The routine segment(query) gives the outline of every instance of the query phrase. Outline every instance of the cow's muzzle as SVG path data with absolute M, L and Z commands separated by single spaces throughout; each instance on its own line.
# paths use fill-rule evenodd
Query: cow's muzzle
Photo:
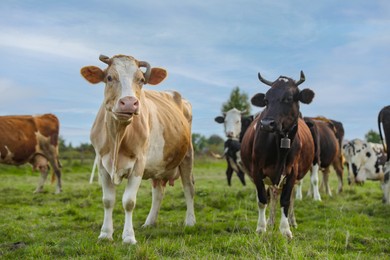
M 118 120 L 129 120 L 135 113 L 135 115 L 139 114 L 139 101 L 136 97 L 128 96 L 122 98 L 118 100 L 117 106 L 114 112 L 115 116 Z
M 260 126 L 262 130 L 269 132 L 274 132 L 276 129 L 276 124 L 275 120 L 271 119 L 266 119 L 268 118 L 260 120 Z

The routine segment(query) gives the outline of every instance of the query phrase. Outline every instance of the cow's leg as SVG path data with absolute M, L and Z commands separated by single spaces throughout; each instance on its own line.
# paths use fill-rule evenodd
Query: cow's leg
M 244 171 L 243 173 L 240 169 L 238 173 L 237 171 L 237 176 L 238 176 L 243 186 L 246 186 L 245 177 Z
M 231 182 L 233 171 L 233 170 L 228 159 L 227 160 L 227 166 L 226 173 L 228 185 L 231 186 Z
M 384 172 L 383 194 L 383 203 L 389 205 L 390 205 L 390 161 L 386 162 L 384 170 L 385 174 Z
M 125 211 L 125 220 L 124 227 L 122 235 L 123 243 L 130 244 L 136 244 L 136 242 L 132 219 L 133 211 L 135 207 L 136 203 L 136 198 L 139 187 L 141 183 L 142 178 L 135 169 L 132 174 L 129 176 L 128 180 L 122 199 L 122 204 Z
M 152 203 L 150 211 L 144 224 L 143 227 L 152 226 L 150 225 L 155 225 L 159 211 L 160 209 L 164 194 L 164 190 L 165 188 L 161 180 L 152 180 Z
M 291 232 L 289 223 L 288 219 L 290 204 L 291 196 L 294 184 L 295 184 L 295 179 L 296 179 L 293 172 L 287 176 L 287 180 L 285 185 L 284 185 L 282 190 L 280 202 L 281 206 L 281 219 L 279 229 L 282 234 L 288 238 L 292 238 L 292 232 Z
M 193 166 L 193 150 L 192 144 L 184 159 L 180 165 L 179 164 L 179 169 L 183 188 L 187 207 L 186 213 L 185 224 L 187 226 L 194 226 L 196 222 L 194 207 L 194 199 L 195 193 L 193 173 L 192 174 Z
M 335 169 L 338 179 L 338 193 L 341 193 L 343 190 L 343 169 L 342 158 L 337 158 L 333 164 L 333 168 Z
M 303 196 L 302 195 L 302 185 L 303 179 L 299 181 L 298 181 L 296 185 L 295 199 L 300 200 L 302 200 Z
M 319 185 L 318 187 L 319 182 L 318 173 L 319 169 L 319 165 L 317 163 L 312 166 L 311 175 L 311 186 L 313 190 L 313 197 L 315 201 L 321 201 L 321 196 L 319 190 Z
M 111 180 L 109 173 L 100 165 L 99 169 L 99 173 L 102 184 L 102 189 L 103 193 L 102 200 L 104 208 L 104 218 L 103 223 L 100 234 L 98 239 L 104 239 L 113 240 L 112 236 L 113 234 L 113 222 L 112 215 L 116 196 L 115 187 Z
M 39 193 L 43 191 L 43 188 L 44 184 L 46 181 L 49 171 L 48 161 L 45 157 L 40 155 L 36 155 L 33 159 L 33 163 L 32 161 L 33 166 L 33 170 L 38 170 L 40 173 L 40 179 L 37 186 L 35 191 L 33 192 L 35 193 Z
M 288 218 L 290 226 L 291 226 L 295 228 L 297 227 L 297 224 L 295 216 L 294 207 L 294 197 L 293 193 L 295 192 L 292 192 L 291 195 L 290 205 L 289 209 Z M 296 187 L 292 188 L 295 189 L 295 188 Z
M 322 185 L 320 186 L 324 186 L 326 194 L 329 196 L 332 196 L 332 194 L 329 183 L 329 171 L 330 171 L 329 167 L 328 167 L 324 169 L 323 174 L 323 178 Z
M 267 224 L 266 216 L 267 200 L 267 194 L 264 183 L 262 179 L 263 173 L 259 171 L 255 165 L 251 167 L 254 169 L 252 173 L 254 183 L 256 187 L 257 196 L 258 210 L 259 213 L 256 232 L 261 233 L 262 233 L 266 232 L 266 228 Z

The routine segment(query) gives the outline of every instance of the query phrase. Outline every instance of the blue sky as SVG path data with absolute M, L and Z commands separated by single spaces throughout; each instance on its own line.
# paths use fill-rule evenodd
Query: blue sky
M 362 138 L 371 128 L 377 131 L 377 116 L 380 109 L 390 103 L 390 1 L 340 0 L 323 1 L 295 0 L 270 1 L 256 0 L 228 1 L 224 0 L 194 1 L 167 0 L 163 1 L 96 1 L 88 0 L 78 1 L 1 0 L 0 8 L 0 115 L 54 113 L 59 117 L 61 124 L 61 137 L 74 145 L 89 142 L 89 132 L 97 111 L 103 99 L 103 84 L 91 85 L 80 76 L 80 68 L 87 65 L 94 65 L 105 69 L 105 65 L 97 59 L 99 55 L 127 54 L 149 62 L 151 66 L 164 67 L 168 72 L 168 78 L 159 85 L 144 88 L 177 90 L 193 104 L 193 132 L 209 136 L 213 134 L 223 135 L 223 127 L 214 122 L 214 117 L 220 114 L 221 104 L 227 100 L 233 88 L 238 86 L 250 97 L 259 92 L 266 92 L 268 87 L 258 81 L 257 75 L 258 71 L 269 81 L 283 75 L 298 79 L 300 70 L 304 71 L 307 81 L 300 88 L 311 88 L 316 94 L 311 105 L 300 105 L 304 116 L 322 115 L 340 121 L 344 124 L 347 139 Z M 258 112 L 260 108 L 252 107 L 252 113 Z

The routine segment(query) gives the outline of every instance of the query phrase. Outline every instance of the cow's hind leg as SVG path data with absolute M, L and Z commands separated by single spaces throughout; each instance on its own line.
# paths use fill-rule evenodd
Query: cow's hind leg
M 329 167 L 326 167 L 323 171 L 323 179 L 321 185 L 321 187 L 322 191 L 325 187 L 325 191 L 328 196 L 332 196 L 331 187 L 330 189 L 329 180 L 329 175 L 330 171 Z
M 193 166 L 193 151 L 192 146 L 191 146 L 182 162 L 179 166 L 179 169 L 185 197 L 187 208 L 186 212 L 185 225 L 187 226 L 191 226 L 195 225 L 196 221 L 194 209 L 194 199 L 195 193 L 193 173 L 192 174 Z
M 152 180 L 152 203 L 150 211 L 144 224 L 143 227 L 152 226 L 150 225 L 155 225 L 164 195 L 164 190 L 165 188 L 161 180 Z
M 313 197 L 315 201 L 321 201 L 321 196 L 319 190 L 319 179 L 318 175 L 319 167 L 318 163 L 317 163 L 312 166 L 311 175 L 311 187 L 313 191 Z
M 228 185 L 231 186 L 231 181 L 233 173 L 233 170 L 231 166 L 230 165 L 229 160 L 227 160 L 227 166 L 226 173 Z
M 44 184 L 46 181 L 49 171 L 48 161 L 45 157 L 40 155 L 36 155 L 33 160 L 33 168 L 34 170 L 38 170 L 40 173 L 40 179 L 37 186 L 35 191 L 33 192 L 35 193 L 39 193 L 43 191 L 43 188 Z
M 245 177 L 244 171 L 243 173 L 240 169 L 237 173 L 237 175 L 239 178 L 243 186 L 246 186 Z
M 100 166 L 99 169 L 100 178 L 102 182 L 102 187 L 103 195 L 102 200 L 104 208 L 104 218 L 103 223 L 100 234 L 98 238 L 103 239 L 113 240 L 112 236 L 113 234 L 113 222 L 112 215 L 115 202 L 116 193 L 115 191 L 115 187 L 112 182 L 110 176 L 104 167 Z

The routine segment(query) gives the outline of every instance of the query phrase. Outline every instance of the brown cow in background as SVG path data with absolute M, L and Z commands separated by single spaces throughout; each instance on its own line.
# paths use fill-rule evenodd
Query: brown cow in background
M 41 174 L 41 178 L 34 193 L 42 192 L 43 186 L 45 182 L 50 168 L 49 162 L 57 178 L 56 194 L 62 192 L 61 181 L 61 174 L 58 149 L 59 131 L 59 120 L 54 114 L 45 114 L 37 116 L 24 115 L 20 116 L 0 116 L 0 163 L 11 165 L 21 165 L 29 162 L 32 165 L 34 170 L 39 170 Z

